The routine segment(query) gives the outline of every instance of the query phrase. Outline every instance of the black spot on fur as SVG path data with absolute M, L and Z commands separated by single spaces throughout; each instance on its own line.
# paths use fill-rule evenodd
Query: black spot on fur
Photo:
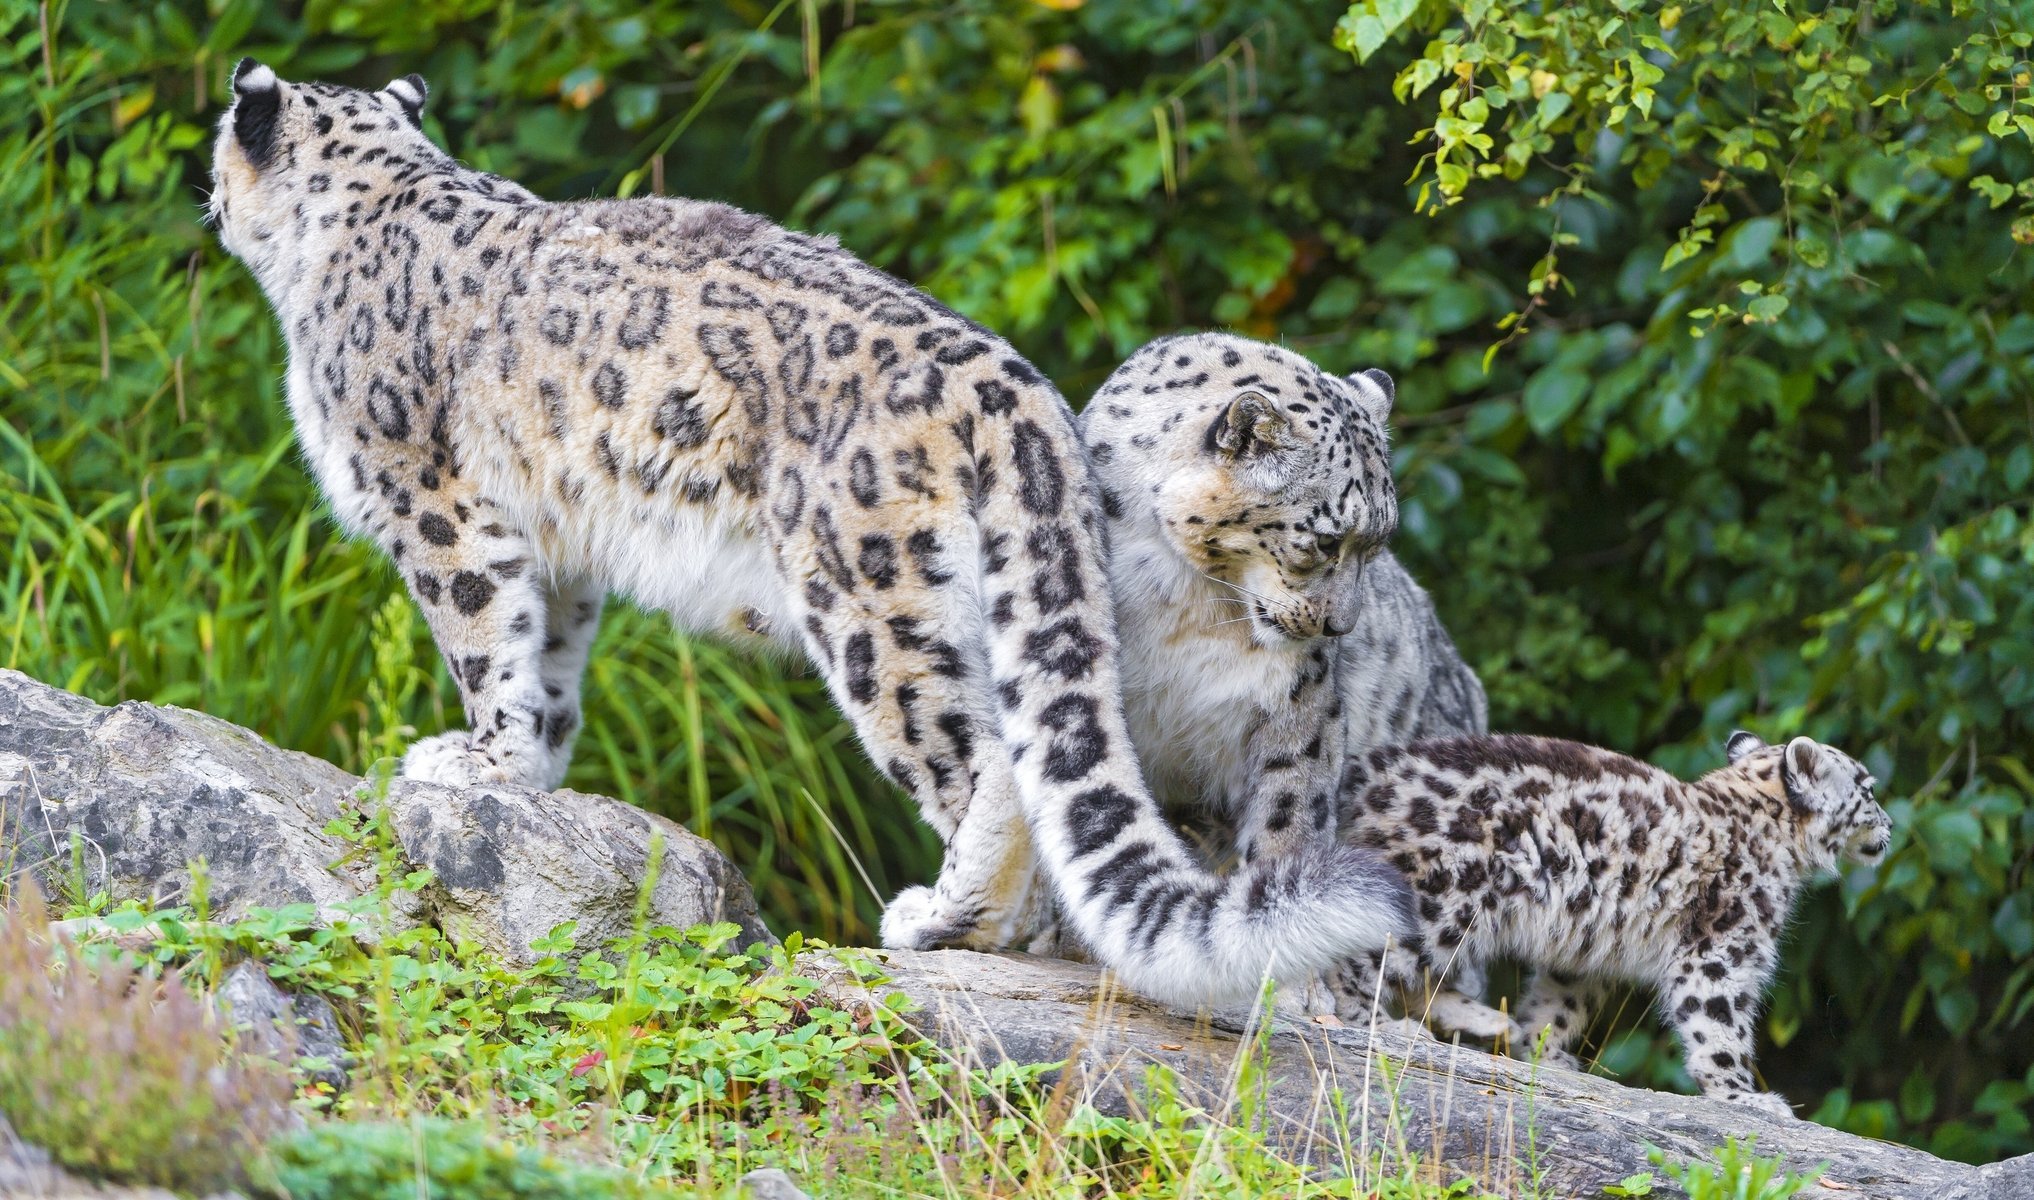
M 899 574 L 898 559 L 894 539 L 885 534 L 866 534 L 861 539 L 858 564 L 864 576 L 868 578 L 878 590 L 888 589 L 896 584 Z
M 1082 599 L 1085 594 L 1076 534 L 1065 524 L 1050 524 L 1034 529 L 1026 539 L 1026 548 L 1037 569 L 1033 580 L 1032 595 L 1043 615 L 1053 614 Z
M 427 511 L 418 518 L 419 531 L 427 541 L 439 546 L 449 546 L 457 541 L 457 532 L 452 523 L 439 513 Z
M 1112 785 L 1104 785 L 1084 792 L 1075 797 L 1068 811 L 1068 832 L 1075 858 L 1085 857 L 1108 846 L 1135 822 L 1137 806 L 1131 797 Z
M 1065 483 L 1062 467 L 1047 434 L 1032 420 L 1019 420 L 1012 429 L 1013 454 L 1020 483 L 1020 499 L 1026 509 L 1040 516 L 1056 516 L 1062 505 Z
M 640 350 L 660 340 L 668 323 L 670 294 L 667 288 L 659 286 L 636 290 L 631 296 L 628 308 L 616 330 L 616 341 L 625 349 Z
M 1070 782 L 1082 779 L 1106 758 L 1108 751 L 1107 737 L 1100 725 L 1098 704 L 1092 696 L 1070 692 L 1052 701 L 1040 714 L 1040 723 L 1053 734 L 1045 754 L 1044 773 L 1048 779 L 1059 782 Z
M 872 635 L 866 631 L 859 631 L 849 636 L 844 646 L 843 659 L 848 694 L 852 700 L 865 705 L 876 698 L 878 687 L 875 676 L 875 647 Z
M 1069 680 L 1086 678 L 1103 648 L 1102 640 L 1088 631 L 1079 618 L 1071 616 L 1025 636 L 1024 657 L 1038 667 L 1062 679 Z
M 451 577 L 450 592 L 453 603 L 461 614 L 469 616 L 476 614 L 489 604 L 497 589 L 495 584 L 483 575 L 467 571 L 458 571 Z
M 608 409 L 619 409 L 624 405 L 627 389 L 627 376 L 616 363 L 610 361 L 603 364 L 596 372 L 592 381 L 592 387 L 596 400 Z

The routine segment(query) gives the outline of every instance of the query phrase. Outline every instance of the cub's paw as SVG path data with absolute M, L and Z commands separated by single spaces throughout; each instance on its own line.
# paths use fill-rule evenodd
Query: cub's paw
M 514 782 L 512 774 L 491 757 L 471 748 L 469 731 L 453 731 L 421 740 L 414 744 L 403 758 L 400 773 L 403 777 L 457 787 Z
M 1771 1092 L 1733 1092 L 1720 1095 L 1716 1098 L 1751 1107 L 1774 1117 L 1791 1120 L 1799 1119 L 1790 1104 L 1783 1095 Z
M 973 947 L 971 943 L 978 931 L 981 916 L 976 910 L 963 911 L 942 898 L 931 887 L 913 886 L 900 891 L 885 910 L 880 925 L 880 935 L 883 946 L 893 949 L 926 950 L 947 946 Z
M 1321 976 L 1315 975 L 1306 979 L 1279 983 L 1274 996 L 1273 1010 L 1276 1015 L 1287 1020 L 1306 1022 L 1323 1016 L 1336 1018 L 1334 1024 L 1340 1025 L 1335 996 Z
M 1456 993 L 1443 991 L 1435 996 L 1428 1014 L 1429 1021 L 1440 1031 L 1493 1042 L 1503 1042 L 1522 1050 L 1527 1044 L 1522 1030 L 1506 1013 Z
M 1579 1072 L 1583 1066 L 1572 1052 L 1549 1045 L 1542 1049 L 1541 1032 L 1525 1033 L 1520 1040 L 1514 1042 L 1514 1053 L 1520 1058 L 1543 1065 Z
M 1390 1050 L 1395 1042 L 1403 1042 L 1415 1044 L 1436 1044 L 1438 1040 L 1430 1029 L 1423 1023 L 1411 1017 L 1391 1018 L 1387 1016 L 1379 1016 L 1374 1023 L 1365 1022 L 1371 1043 Z

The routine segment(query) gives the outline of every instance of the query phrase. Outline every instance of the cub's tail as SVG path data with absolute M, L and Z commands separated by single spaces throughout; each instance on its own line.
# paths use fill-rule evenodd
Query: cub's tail
M 1004 404 L 976 430 L 978 506 L 984 605 L 1000 730 L 1015 759 L 1017 786 L 1043 872 L 1055 888 L 1063 916 L 1097 957 L 1138 993 L 1177 1005 L 1226 1004 L 1253 999 L 1266 976 L 1297 981 L 1414 933 L 1410 891 L 1401 876 L 1372 853 L 1334 844 L 1247 865 L 1222 878 L 1204 869 L 1165 819 L 1143 781 L 1123 713 L 1115 615 L 1105 567 L 1101 503 L 1063 400 L 1030 366 L 1014 358 L 1002 362 L 994 385 L 1049 401 Z

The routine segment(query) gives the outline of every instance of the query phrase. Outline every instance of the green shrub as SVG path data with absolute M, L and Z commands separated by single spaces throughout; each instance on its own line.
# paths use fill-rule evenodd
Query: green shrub
M 1756 1155 L 1756 1138 L 1730 1138 L 1707 1162 L 1667 1163 L 1663 1154 L 1654 1150 L 1649 1156 L 1689 1200 L 1789 1200 L 1806 1190 L 1821 1174 L 1820 1168 L 1801 1174 L 1787 1170 L 1783 1159 Z
M 208 1007 L 187 988 L 178 971 L 144 974 L 116 957 L 84 956 L 51 929 L 33 882 L 22 882 L 0 915 L 0 1111 L 21 1138 L 47 1149 L 59 1164 L 90 1176 L 201 1191 L 215 1190 L 240 1180 L 244 1158 L 288 1123 L 292 1085 L 287 1071 L 274 1061 L 232 1053 Z
M 477 1121 L 418 1120 L 412 1123 L 322 1123 L 286 1137 L 271 1145 L 270 1163 L 276 1178 L 292 1200 L 412 1200 L 427 1195 L 436 1200 L 647 1200 L 676 1193 L 641 1183 L 616 1170 L 574 1163 L 542 1151 L 497 1140 Z

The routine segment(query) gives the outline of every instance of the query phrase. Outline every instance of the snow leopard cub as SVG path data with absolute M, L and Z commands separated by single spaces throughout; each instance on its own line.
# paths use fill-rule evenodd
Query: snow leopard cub
M 1033 850 L 1075 932 L 1137 991 L 1186 1003 L 1253 996 L 1264 973 L 1304 977 L 1404 930 L 1404 884 L 1367 853 L 1322 846 L 1221 879 L 1205 870 L 1164 820 L 1143 782 L 1122 716 L 1115 617 L 1106 591 L 1101 508 L 1066 405 L 1050 383 L 1001 339 L 819 237 L 797 234 L 725 205 L 662 198 L 549 204 L 513 182 L 460 165 L 421 132 L 425 81 L 410 75 L 375 91 L 285 80 L 243 59 L 216 144 L 211 214 L 227 247 L 248 265 L 274 307 L 289 344 L 286 394 L 303 453 L 342 526 L 384 548 L 416 598 L 460 690 L 470 727 L 421 741 L 404 761 L 405 774 L 451 784 L 558 785 L 580 723 L 580 678 L 606 594 L 618 590 L 696 633 L 774 643 L 810 658 L 875 762 L 915 799 L 948 848 L 937 885 L 900 894 L 882 921 L 888 945 L 1005 947 L 1036 921 Z
M 1226 333 L 1163 338 L 1142 348 L 1113 373 L 1081 415 L 1081 429 L 1109 520 L 1110 574 L 1122 637 L 1126 715 L 1152 786 L 1168 809 L 1210 810 L 1235 829 L 1234 850 L 1243 861 L 1333 835 L 1347 756 L 1424 737 L 1481 734 L 1488 719 L 1484 692 L 1439 623 L 1427 596 L 1385 548 L 1398 518 L 1384 423 L 1395 394 L 1391 378 L 1377 369 L 1336 378 L 1291 351 Z
M 1680 1037 L 1688 1070 L 1706 1095 L 1791 1116 L 1783 1096 L 1756 1090 L 1753 1073 L 1754 1020 L 1796 897 L 1806 880 L 1846 859 L 1876 863 L 1889 846 L 1890 818 L 1875 800 L 1870 772 L 1844 753 L 1803 736 L 1774 747 L 1741 730 L 1727 742 L 1727 765 L 1690 784 L 1637 760 L 1582 744 L 1520 735 L 1434 741 L 1370 753 L 1349 841 L 1385 854 L 1414 882 L 1422 935 L 1418 951 L 1398 948 L 1360 961 L 1335 983 L 1342 1018 L 1368 1019 L 1381 975 L 1407 1012 L 1447 1031 L 1503 1040 L 1522 1053 L 1541 1044 L 1555 1061 L 1573 1064 L 1566 1051 L 1614 982 L 1639 981 L 1657 988 L 1662 1015 Z M 1534 971 L 1516 1021 L 1483 1003 L 1486 964 L 1497 956 L 1518 959 Z

